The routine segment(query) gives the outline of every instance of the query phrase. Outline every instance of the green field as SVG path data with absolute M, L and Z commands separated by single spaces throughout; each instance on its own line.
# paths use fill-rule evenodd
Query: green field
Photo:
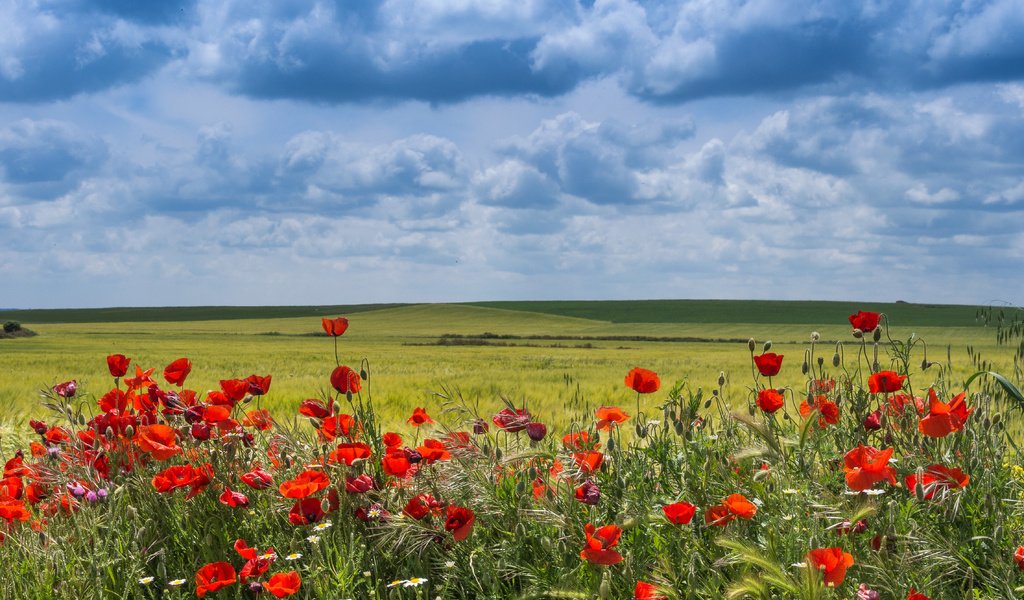
M 182 355 L 195 363 L 188 386 L 200 391 L 215 388 L 220 379 L 271 373 L 275 378 L 266 402 L 279 416 L 291 416 L 299 401 L 325 392 L 334 363 L 333 344 L 320 330 L 320 316 L 350 316 L 351 327 L 339 341 L 341 362 L 355 366 L 364 358 L 370 361 L 373 398 L 388 421 L 402 421 L 416 405 L 440 411 L 440 402 L 431 392 L 456 387 L 486 415 L 501 407 L 501 395 L 528 406 L 542 418 L 556 424 L 568 420 L 566 409 L 576 397 L 585 406 L 608 404 L 632 405 L 634 399 L 621 382 L 633 365 L 658 371 L 666 385 L 682 378 L 694 387 L 713 388 L 719 372 L 726 371 L 735 398 L 752 381 L 746 339 L 773 340 L 774 350 L 787 356 L 779 384 L 803 388 L 800 362 L 813 330 L 822 336 L 816 352 L 830 365 L 835 340 L 844 340 L 847 366 L 854 366 L 860 342 L 852 338 L 846 316 L 861 307 L 893 315 L 891 336 L 904 339 L 913 334 L 929 343 L 929 360 L 945 363 L 948 350 L 956 377 L 963 379 L 971 370 L 965 347 L 971 344 L 1002 367 L 1009 367 L 1009 353 L 996 347 L 993 331 L 975 323 L 976 307 L 816 302 L 708 301 L 636 301 L 632 302 L 508 302 L 457 304 L 320 307 L 232 307 L 48 310 L 0 312 L 0 320 L 17 320 L 40 334 L 32 338 L 0 340 L 0 398 L 6 430 L 40 414 L 37 390 L 74 377 L 88 393 L 101 394 L 112 384 L 103 359 L 110 353 L 122 352 L 144 367 L 161 368 Z M 938 373 L 934 368 L 917 380 L 925 387 Z

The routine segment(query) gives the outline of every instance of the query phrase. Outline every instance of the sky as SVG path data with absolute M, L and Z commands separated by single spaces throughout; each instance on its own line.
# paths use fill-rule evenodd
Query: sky
M 820 0 L 165 0 L 0 0 L 0 294 L 3 308 L 208 305 L 287 305 L 535 299 L 725 298 L 862 300 L 1024 305 L 1024 4 L 1018 0 Z

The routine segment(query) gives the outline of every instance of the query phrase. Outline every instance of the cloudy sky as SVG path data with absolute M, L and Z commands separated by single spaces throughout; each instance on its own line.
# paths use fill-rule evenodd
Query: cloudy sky
M 849 299 L 954 303 L 1024 302 L 1024 4 L 1019 1 L 515 0 L 0 0 L 0 307 L 335 303 L 504 299 L 701 298 Z

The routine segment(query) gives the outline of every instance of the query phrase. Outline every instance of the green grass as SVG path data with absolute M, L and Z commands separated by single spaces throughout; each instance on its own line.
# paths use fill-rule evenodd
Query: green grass
M 201 306 L 179 307 L 125 307 L 74 309 L 38 309 L 0 310 L 0 321 L 19 321 L 23 323 L 92 323 L 115 322 L 173 322 L 239 319 L 273 319 L 295 317 L 314 317 L 352 313 L 398 306 L 400 304 L 356 304 L 352 305 L 311 306 Z

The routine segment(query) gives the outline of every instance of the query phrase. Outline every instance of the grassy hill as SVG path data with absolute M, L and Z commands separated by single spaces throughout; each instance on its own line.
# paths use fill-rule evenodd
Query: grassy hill
M 396 307 L 403 304 L 353 304 L 349 305 L 303 306 L 203 306 L 181 307 L 124 307 L 104 308 L 0 310 L 0 321 L 14 320 L 24 323 L 94 323 L 117 322 L 176 322 L 248 319 L 278 319 L 282 318 L 335 316 L 352 313 Z

